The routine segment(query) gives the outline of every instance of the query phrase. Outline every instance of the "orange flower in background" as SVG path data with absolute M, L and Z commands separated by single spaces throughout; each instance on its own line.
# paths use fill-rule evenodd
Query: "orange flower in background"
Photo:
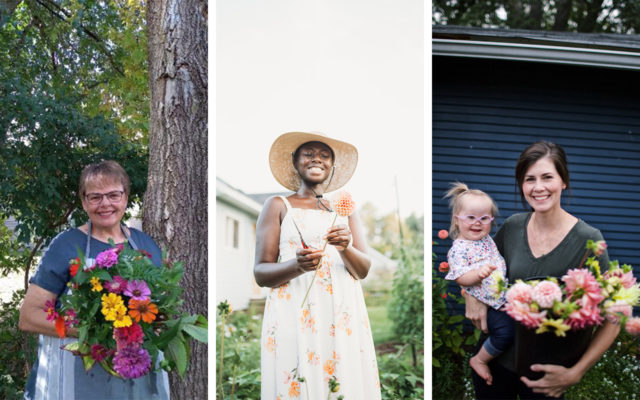
M 344 217 L 349 216 L 354 212 L 355 208 L 355 203 L 349 193 L 345 191 L 341 191 L 336 194 L 331 200 L 331 208 L 339 215 Z
M 438 235 L 439 239 L 444 240 L 448 238 L 448 232 L 445 230 L 440 230 L 438 233 Z
M 268 337 L 267 340 L 265 347 L 270 352 L 274 352 L 275 348 L 275 339 L 272 337 Z
M 447 262 L 443 261 L 444 262 L 441 262 L 438 269 L 440 273 L 445 273 L 449 271 L 449 265 Z
M 300 386 L 298 382 L 294 381 L 292 381 L 290 385 L 289 391 L 288 393 L 290 397 L 299 397 L 300 395 Z
M 327 360 L 324 365 L 323 370 L 329 375 L 334 375 L 335 373 L 335 368 L 336 362 L 333 360 Z
M 158 309 L 155 304 L 151 303 L 149 299 L 144 300 L 140 300 L 131 299 L 129 302 L 129 315 L 139 323 L 141 318 L 144 322 L 149 323 L 153 322 L 156 318 L 156 314 L 158 313 Z

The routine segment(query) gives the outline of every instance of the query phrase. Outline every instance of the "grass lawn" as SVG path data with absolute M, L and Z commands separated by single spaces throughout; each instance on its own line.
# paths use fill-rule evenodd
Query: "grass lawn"
M 381 305 L 377 306 L 368 306 L 367 308 L 374 341 L 374 345 L 378 345 L 387 342 L 393 339 L 394 335 L 392 329 L 392 323 L 387 316 L 387 309 L 385 305 Z

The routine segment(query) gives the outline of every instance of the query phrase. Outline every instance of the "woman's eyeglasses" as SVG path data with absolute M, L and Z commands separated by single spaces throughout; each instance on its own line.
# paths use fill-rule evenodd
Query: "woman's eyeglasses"
M 99 193 L 91 193 L 84 195 L 90 205 L 97 205 L 101 203 L 105 196 L 110 203 L 116 203 L 120 202 L 123 196 L 124 191 L 113 191 L 105 194 Z
M 478 217 L 471 215 L 461 216 L 463 215 L 456 215 L 457 218 L 462 222 L 468 225 L 471 225 L 477 223 L 475 222 L 479 222 L 484 225 L 491 223 L 494 219 L 494 217 L 489 215 L 485 215 Z

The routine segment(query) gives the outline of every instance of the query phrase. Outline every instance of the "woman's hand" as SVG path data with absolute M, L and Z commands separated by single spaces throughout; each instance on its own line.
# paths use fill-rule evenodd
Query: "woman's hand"
M 487 305 L 474 298 L 474 297 L 467 293 L 463 295 L 465 299 L 465 317 L 469 319 L 473 324 L 476 328 L 481 330 L 485 333 L 488 333 L 487 322 Z
M 351 242 L 352 236 L 348 226 L 346 225 L 333 225 L 327 232 L 324 238 L 328 244 L 335 246 L 338 251 L 344 251 L 348 247 Z
M 552 397 L 559 397 L 572 386 L 578 383 L 581 377 L 571 368 L 567 368 L 559 365 L 547 364 L 534 364 L 530 367 L 532 371 L 543 372 L 545 373 L 543 377 L 537 380 L 531 380 L 525 377 L 521 377 L 522 382 L 526 384 L 535 393 L 540 393 Z
M 299 269 L 304 272 L 302 273 L 316 270 L 319 266 L 320 259 L 324 256 L 323 250 L 312 248 L 311 247 L 306 249 L 301 248 L 296 251 L 296 261 Z

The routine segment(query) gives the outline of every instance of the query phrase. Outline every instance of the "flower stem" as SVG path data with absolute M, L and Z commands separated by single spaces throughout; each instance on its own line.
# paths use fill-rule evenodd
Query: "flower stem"
M 587 249 L 580 263 L 578 268 L 582 268 L 585 262 L 590 251 L 590 249 Z
M 234 364 L 233 378 L 231 391 L 230 400 L 233 400 L 234 396 L 235 389 L 236 377 L 237 363 L 235 366 Z
M 308 288 L 304 298 L 301 304 L 301 308 L 303 308 L 306 300 L 309 294 L 311 287 L 312 287 L 317 274 L 321 266 L 322 258 L 318 261 L 318 264 L 316 268 L 310 284 Z M 339 214 L 335 213 L 332 223 L 329 229 L 334 226 L 336 220 L 338 215 Z M 328 243 L 328 240 L 326 240 L 322 249 L 323 253 L 326 248 Z
M 222 387 L 223 377 L 223 366 L 224 348 L 225 324 L 226 316 L 222 315 L 221 343 L 220 350 L 220 360 L 219 365 L 220 363 L 219 374 L 219 384 L 221 396 L 221 398 L 224 398 L 223 385 Z

